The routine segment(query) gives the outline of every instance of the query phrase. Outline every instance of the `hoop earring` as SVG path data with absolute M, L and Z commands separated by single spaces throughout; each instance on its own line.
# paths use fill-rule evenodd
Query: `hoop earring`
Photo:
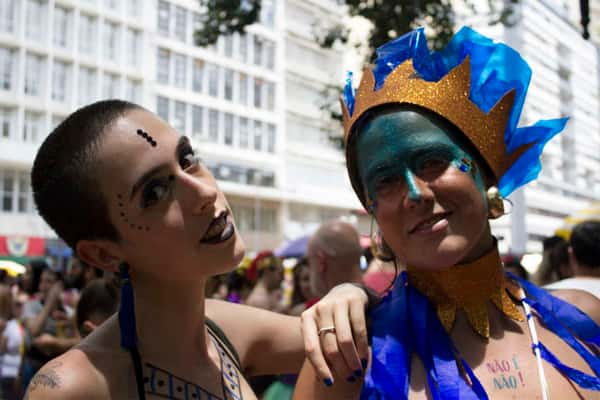
M 371 242 L 370 249 L 374 256 L 380 260 L 386 262 L 394 261 L 396 258 L 392 250 L 389 246 L 385 241 L 385 240 L 378 229 L 375 233 L 373 229 L 374 222 L 375 218 L 372 218 L 371 223 L 371 234 L 370 232 Z
M 492 185 L 487 191 L 486 195 L 488 203 L 488 219 L 496 219 L 501 217 L 505 214 L 505 210 L 503 200 L 504 200 L 501 196 L 497 187 Z

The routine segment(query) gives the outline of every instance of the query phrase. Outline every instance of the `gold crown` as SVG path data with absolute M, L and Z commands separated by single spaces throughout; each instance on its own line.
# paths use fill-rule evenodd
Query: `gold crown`
M 355 99 L 354 111 L 351 117 L 343 100 L 342 105 L 345 144 L 347 145 L 354 124 L 366 111 L 380 105 L 395 103 L 401 103 L 419 106 L 432 111 L 449 121 L 462 131 L 477 148 L 498 180 L 518 158 L 521 154 L 533 144 L 526 144 L 516 149 L 512 154 L 508 154 L 504 138 L 504 133 L 515 98 L 514 89 L 506 93 L 487 114 L 469 99 L 470 87 L 470 60 L 467 56 L 463 62 L 452 70 L 443 78 L 436 82 L 425 81 L 416 73 L 411 58 L 398 66 L 387 76 L 383 87 L 376 91 L 374 75 L 370 69 L 365 69 Z

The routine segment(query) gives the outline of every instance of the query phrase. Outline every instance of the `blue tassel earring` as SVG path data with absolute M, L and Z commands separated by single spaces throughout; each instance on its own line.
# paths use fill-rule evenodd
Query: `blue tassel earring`
M 121 280 L 121 295 L 119 313 L 118 317 L 121 337 L 121 347 L 129 351 L 131 355 L 135 373 L 138 395 L 140 399 L 145 400 L 145 395 L 141 359 L 137 346 L 137 334 L 135 313 L 134 294 L 129 272 L 129 266 L 126 262 L 122 262 L 119 266 L 119 273 Z
M 129 265 L 124 262 L 119 265 L 119 272 L 121 280 L 121 299 L 119 311 L 119 323 L 121 334 L 121 347 L 130 350 L 137 348 L 136 322 L 135 317 L 134 294 L 129 272 Z

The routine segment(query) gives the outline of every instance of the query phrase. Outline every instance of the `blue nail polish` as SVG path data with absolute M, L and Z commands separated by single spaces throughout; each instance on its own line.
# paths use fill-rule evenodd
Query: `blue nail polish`
M 356 382 L 356 377 L 352 375 L 348 377 L 347 380 L 349 382 Z
M 362 375 L 362 370 L 360 369 L 358 369 L 353 372 L 353 373 L 355 377 L 361 377 Z
M 330 378 L 325 378 L 323 381 L 326 386 L 329 387 L 333 385 L 333 380 Z
M 367 359 L 363 359 L 361 360 L 361 364 L 364 370 L 365 369 L 366 369 L 368 365 L 368 361 Z

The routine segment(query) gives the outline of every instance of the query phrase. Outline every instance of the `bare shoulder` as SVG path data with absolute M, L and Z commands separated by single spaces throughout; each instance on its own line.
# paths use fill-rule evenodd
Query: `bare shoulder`
M 58 399 L 99 399 L 124 398 L 123 394 L 128 393 L 134 378 L 128 353 L 122 350 L 119 345 L 118 321 L 112 316 L 76 347 L 45 364 L 33 378 L 28 388 L 26 399 L 30 400 L 45 399 L 51 400 Z
M 80 350 L 76 349 L 72 349 L 66 353 L 50 361 L 41 368 L 32 379 L 28 387 L 25 399 L 29 400 L 80 399 L 96 399 L 109 398 L 107 387 L 101 376 L 84 353 Z
M 600 300 L 593 295 L 585 291 L 573 289 L 562 289 L 551 292 L 555 296 L 574 305 L 593 319 L 596 323 L 600 324 Z
M 283 323 L 299 323 L 299 318 L 285 315 L 262 309 L 251 306 L 232 303 L 220 300 L 207 299 L 205 308 L 206 316 L 211 319 L 227 333 L 236 331 L 240 329 L 246 329 L 246 334 L 250 331 L 257 331 L 268 330 Z

